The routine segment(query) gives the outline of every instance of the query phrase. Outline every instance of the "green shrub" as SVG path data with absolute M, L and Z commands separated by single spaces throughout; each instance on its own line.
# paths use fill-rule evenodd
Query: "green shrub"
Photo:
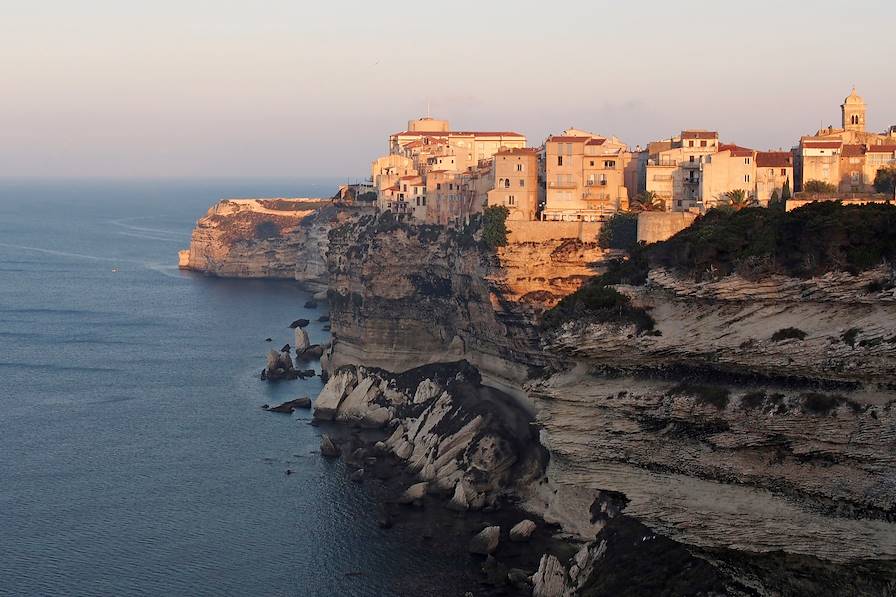
M 858 335 L 861 331 L 859 328 L 851 328 L 844 332 L 841 336 L 841 340 L 846 344 L 853 348 L 855 347 L 855 342 Z
M 602 227 L 598 236 L 598 243 L 601 248 L 610 249 L 632 250 L 637 244 L 637 222 L 638 218 L 637 214 L 631 213 L 617 213 L 612 216 Z
M 771 338 L 772 342 L 778 342 L 789 339 L 794 339 L 803 340 L 807 337 L 807 333 L 797 328 L 791 327 L 780 329 L 773 334 Z
M 808 193 L 832 194 L 837 192 L 837 188 L 835 185 L 819 180 L 810 180 L 805 183 L 803 190 Z
M 645 309 L 632 306 L 629 298 L 603 282 L 599 276 L 585 283 L 578 291 L 565 297 L 554 307 L 545 313 L 542 320 L 543 326 L 549 329 L 558 327 L 564 323 L 576 319 L 582 319 L 598 322 L 614 322 L 622 324 L 633 324 L 638 334 L 653 330 L 655 322 Z
M 506 220 L 509 214 L 509 209 L 505 206 L 489 206 L 484 209 L 482 216 L 482 240 L 489 248 L 494 249 L 507 245 L 507 235 Z
M 896 262 L 896 206 L 886 204 L 846 205 L 832 201 L 819 201 L 789 212 L 757 208 L 747 208 L 735 212 L 713 209 L 695 221 L 693 225 L 664 242 L 651 245 L 648 249 L 651 264 L 666 267 L 694 275 L 698 278 L 724 276 L 738 271 L 746 264 L 762 263 L 769 273 L 778 273 L 798 277 L 809 277 L 837 270 L 857 272 L 873 268 L 884 261 Z
M 728 405 L 730 397 L 730 390 L 722 387 L 707 385 L 695 384 L 684 382 L 674 387 L 669 393 L 671 395 L 678 395 L 693 396 L 699 404 L 710 404 L 721 410 Z
M 767 395 L 765 391 L 754 391 L 756 392 L 751 392 L 744 395 L 741 400 L 741 404 L 745 410 L 754 410 L 764 404 L 767 398 Z
M 896 192 L 896 166 L 888 166 L 877 171 L 874 182 L 874 186 L 876 191 L 893 197 Z
M 826 415 L 842 404 L 847 402 L 845 397 L 838 395 L 829 395 L 813 392 L 802 394 L 802 405 L 805 411 L 817 415 Z
M 256 223 L 254 231 L 256 239 L 263 240 L 272 238 L 276 238 L 280 236 L 280 230 L 277 224 L 270 220 L 267 220 Z

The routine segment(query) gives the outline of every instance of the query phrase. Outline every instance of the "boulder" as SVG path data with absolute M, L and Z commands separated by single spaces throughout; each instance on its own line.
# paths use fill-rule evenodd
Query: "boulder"
M 327 434 L 322 434 L 320 442 L 320 452 L 322 456 L 330 458 L 338 457 L 342 454 L 339 448 Z
M 525 542 L 529 540 L 536 528 L 536 524 L 532 521 L 527 519 L 520 522 L 511 528 L 509 535 L 510 540 L 516 542 Z
M 294 329 L 294 337 L 296 352 L 297 355 L 301 354 L 310 346 L 310 342 L 309 337 L 305 329 L 298 327 Z
M 321 345 L 311 345 L 303 351 L 297 354 L 296 360 L 300 362 L 305 362 L 320 359 L 323 354 L 324 350 Z
M 396 501 L 400 504 L 412 504 L 421 502 L 426 494 L 428 487 L 428 482 L 421 482 L 408 487 L 405 491 Z
M 468 547 L 468 551 L 475 554 L 486 555 L 493 554 L 497 549 L 500 539 L 500 526 L 489 526 L 481 531 L 471 539 Z
M 333 420 L 338 412 L 340 404 L 346 395 L 353 388 L 355 381 L 354 374 L 349 371 L 340 371 L 330 378 L 320 393 L 314 404 L 314 418 L 321 420 Z
M 351 482 L 360 482 L 363 480 L 365 472 L 363 468 L 360 468 L 351 473 L 350 478 Z
M 307 319 L 297 319 L 290 324 L 290 329 L 303 328 L 309 325 L 310 321 Z
M 289 344 L 285 344 L 280 350 L 281 353 L 290 353 L 291 349 L 290 345 Z
M 492 555 L 488 555 L 482 566 L 482 571 L 485 576 L 485 583 L 494 586 L 498 587 L 506 585 L 508 581 L 508 571 L 506 567 L 495 559 Z
M 273 340 L 274 339 L 270 338 L 270 337 L 265 339 L 265 342 L 272 342 Z
M 454 495 L 446 505 L 447 508 L 456 511 L 466 511 L 469 507 L 467 500 L 466 493 L 463 486 L 463 483 L 459 482 L 455 485 Z
M 270 407 L 266 409 L 270 412 L 283 413 L 288 414 L 299 408 L 303 409 L 307 409 L 311 407 L 311 400 L 307 397 L 302 397 L 285 402 L 275 407 Z
M 566 571 L 564 567 L 554 555 L 544 554 L 540 562 L 538 570 L 532 577 L 533 588 L 532 593 L 533 597 L 560 597 L 566 594 L 566 586 L 565 579 Z
M 515 588 L 523 590 L 531 590 L 531 574 L 524 570 L 517 568 L 511 568 L 507 574 L 508 580 Z

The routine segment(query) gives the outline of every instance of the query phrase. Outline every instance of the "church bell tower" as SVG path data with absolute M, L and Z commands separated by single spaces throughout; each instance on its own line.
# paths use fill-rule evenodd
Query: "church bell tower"
M 863 99 L 857 95 L 855 88 L 853 88 L 851 94 L 846 98 L 841 106 L 842 112 L 842 128 L 846 130 L 861 132 L 865 132 L 866 114 L 866 107 Z

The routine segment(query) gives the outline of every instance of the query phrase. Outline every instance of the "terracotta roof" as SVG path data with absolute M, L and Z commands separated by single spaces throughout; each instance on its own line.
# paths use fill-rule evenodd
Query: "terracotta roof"
M 887 153 L 896 152 L 896 144 L 884 144 L 880 145 L 872 145 L 867 148 L 867 152 L 872 153 Z
M 539 151 L 537 148 L 525 147 L 527 148 L 507 148 L 499 150 L 495 155 L 537 155 Z
M 422 178 L 418 175 L 410 175 L 406 176 L 400 177 L 400 180 L 409 180 Z
M 846 157 L 860 157 L 864 156 L 864 146 L 856 144 L 847 144 L 842 146 L 841 156 Z
M 842 141 L 803 141 L 801 145 L 805 148 L 824 149 L 839 149 L 842 145 Z
M 718 139 L 718 133 L 714 131 L 702 131 L 692 130 L 690 131 L 683 131 L 681 135 L 682 139 Z
M 587 142 L 586 145 L 592 146 L 596 146 L 603 145 L 606 141 L 606 139 L 602 138 L 593 138 Z
M 719 151 L 730 151 L 732 157 L 751 157 L 755 154 L 754 150 L 747 148 L 738 146 L 735 144 L 719 144 Z
M 591 137 L 579 136 L 551 136 L 546 140 L 549 142 L 587 142 Z
M 791 152 L 756 152 L 756 163 L 757 167 L 776 168 L 787 168 L 793 166 L 793 160 Z
M 446 132 L 430 131 L 404 131 L 395 133 L 391 136 L 410 136 L 433 137 L 464 136 L 493 136 L 516 137 L 525 137 L 522 134 L 510 131 L 450 131 Z

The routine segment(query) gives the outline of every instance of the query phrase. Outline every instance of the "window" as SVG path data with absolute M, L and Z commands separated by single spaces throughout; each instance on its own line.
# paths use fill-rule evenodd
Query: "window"
M 515 205 L 515 196 L 511 195 L 509 195 L 508 198 L 508 203 L 511 205 Z
M 566 146 L 566 154 L 571 156 L 573 152 L 572 147 L 573 149 L 573 144 L 571 143 L 567 143 Z
M 744 176 L 744 181 L 747 183 L 749 183 L 751 178 L 749 174 L 748 174 Z
M 604 168 L 615 168 L 616 164 L 614 160 L 606 160 L 608 161 L 604 161 Z
M 426 206 L 426 197 L 424 196 L 420 198 L 422 199 L 422 206 Z
M 687 146 L 691 147 L 694 147 L 695 144 L 693 140 L 691 140 L 690 142 L 689 140 L 689 145 Z
M 750 165 L 751 163 L 751 158 L 747 157 L 745 159 L 744 157 L 744 162 L 746 165 Z
M 523 178 L 519 179 L 519 186 L 522 187 L 520 188 L 525 187 L 525 179 L 521 179 Z
M 449 190 L 454 190 L 454 186 L 453 183 L 449 183 Z
M 562 155 L 558 155 L 557 160 L 557 165 L 559 166 L 563 166 L 563 157 Z
M 524 165 L 520 163 L 516 165 L 516 168 L 517 172 L 521 172 L 524 170 L 523 166 Z
M 407 192 L 407 184 L 405 184 L 404 183 L 402 191 Z
M 707 142 L 706 140 L 702 140 L 700 144 L 701 147 L 707 147 Z
M 781 168 L 781 176 L 786 176 L 786 168 Z
M 595 163 L 592 159 L 590 162 L 590 166 L 593 167 L 594 167 Z
M 692 163 L 695 162 L 695 157 L 694 155 L 690 155 L 689 157 L 689 161 Z
M 510 188 L 510 179 L 504 179 L 504 188 Z
M 441 190 L 441 183 L 437 183 L 436 186 L 436 190 Z

